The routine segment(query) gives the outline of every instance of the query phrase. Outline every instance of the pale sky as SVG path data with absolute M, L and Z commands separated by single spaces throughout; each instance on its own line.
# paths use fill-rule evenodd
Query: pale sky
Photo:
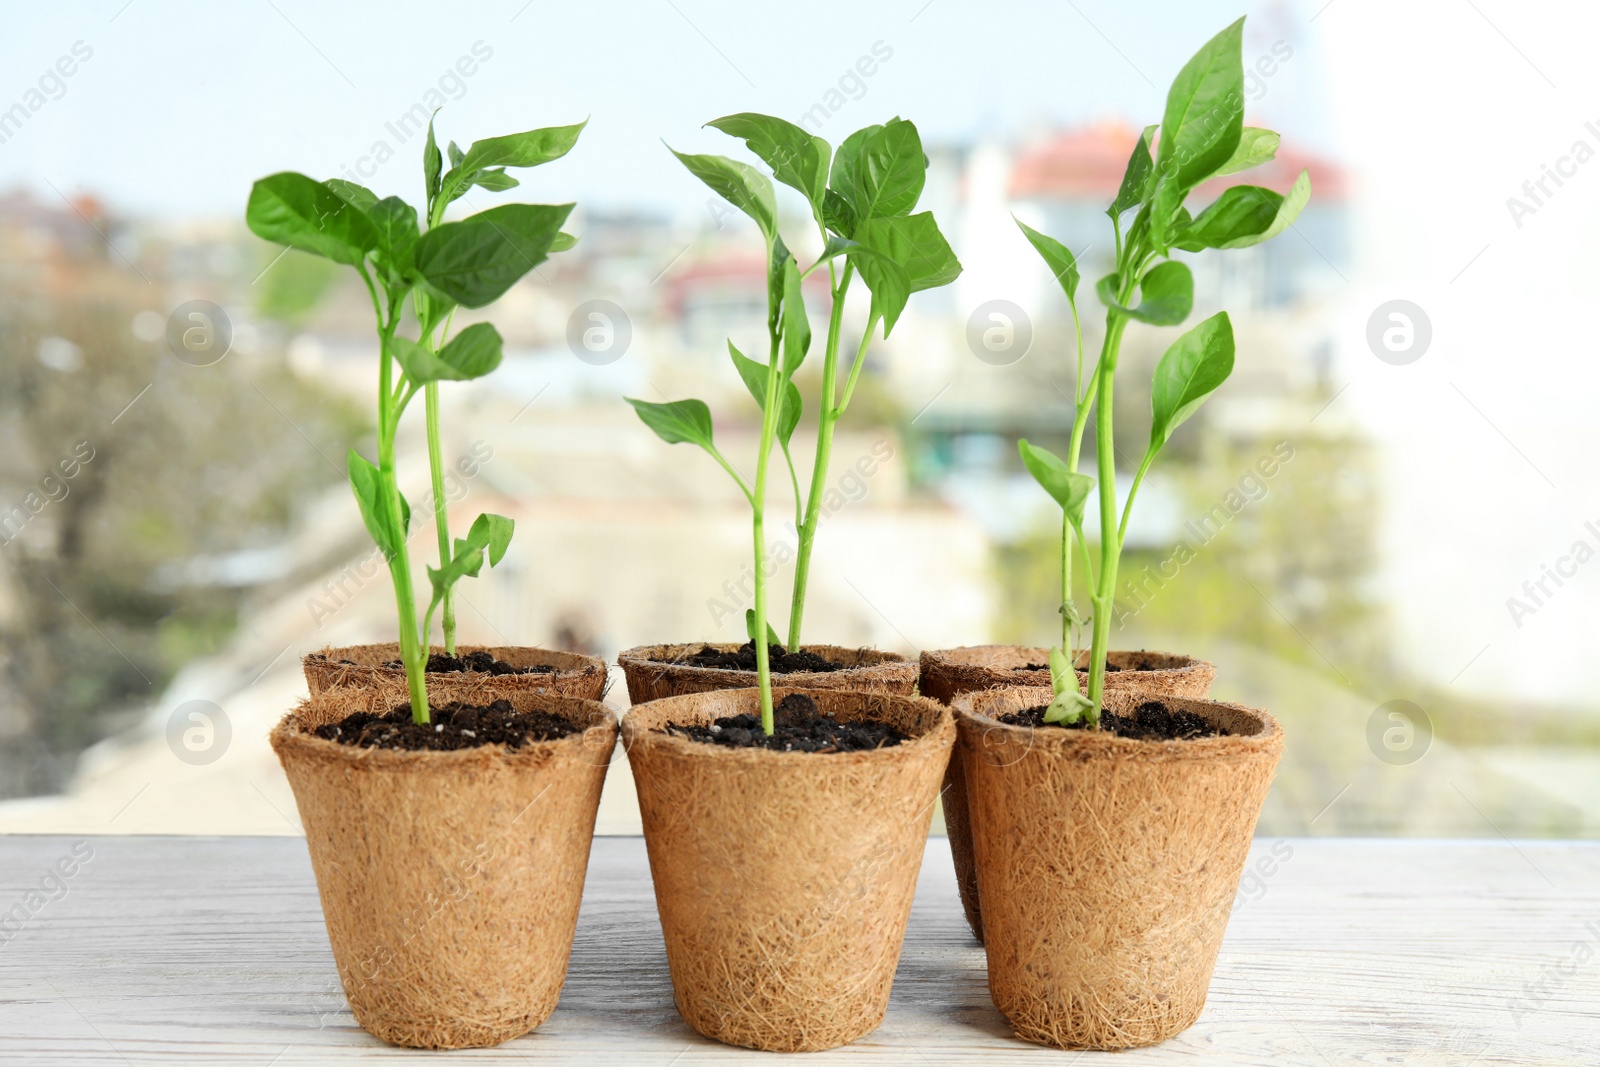
M 240 213 L 252 179 L 285 168 L 330 178 L 385 140 L 398 156 L 368 181 L 379 190 L 415 197 L 421 144 L 399 141 L 385 126 L 445 81 L 444 136 L 458 141 L 593 117 L 577 151 L 534 179 L 529 199 L 567 197 L 600 206 L 698 206 L 705 195 L 668 157 L 660 139 L 694 150 L 739 152 L 737 142 L 699 126 L 720 114 L 757 109 L 796 120 L 844 82 L 843 104 L 819 132 L 835 144 L 857 127 L 898 114 L 916 121 L 928 139 L 1012 135 L 1049 123 L 1115 115 L 1156 122 L 1170 78 L 1201 43 L 1241 13 L 1248 13 L 1247 60 L 1286 38 L 1296 50 L 1256 108 L 1305 139 L 1327 139 L 1316 105 L 1322 77 L 1306 26 L 1315 5 L 1207 0 L 1134 5 L 1106 1 L 834 0 L 776 7 L 725 0 L 430 3 L 350 4 L 265 0 L 205 4 L 170 0 L 109 0 L 11 9 L 0 45 L 0 112 L 21 101 L 76 43 L 93 53 L 70 76 L 47 85 L 43 105 L 0 148 L 0 191 L 22 181 L 43 192 L 92 190 L 123 210 L 168 216 Z M 881 59 L 867 78 L 854 68 L 876 48 Z M 454 70 L 464 56 L 470 77 Z

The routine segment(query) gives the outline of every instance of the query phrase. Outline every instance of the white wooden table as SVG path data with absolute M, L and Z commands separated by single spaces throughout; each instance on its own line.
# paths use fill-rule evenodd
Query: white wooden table
M 1160 1047 L 1120 1054 L 1064 1053 L 1016 1042 L 988 1001 L 982 955 L 961 920 L 946 842 L 930 843 L 888 1017 L 881 1029 L 847 1048 L 807 1057 L 805 1063 L 1036 1064 L 1423 1065 L 1600 1065 L 1600 843 L 1292 839 L 1257 842 L 1252 864 L 1275 854 L 1247 883 L 1228 929 L 1206 1013 L 1190 1031 Z M 338 986 L 303 841 L 291 838 L 47 837 L 0 837 L 0 1065 L 241 1063 L 280 1067 L 378 1060 L 454 1058 L 482 1064 L 571 1063 L 672 1066 L 773 1059 L 709 1042 L 685 1028 L 674 1009 L 641 839 L 597 838 L 568 979 L 559 1008 L 538 1032 L 496 1049 L 444 1054 L 390 1049 L 355 1027 Z M 45 879 L 75 848 L 93 854 L 58 885 Z

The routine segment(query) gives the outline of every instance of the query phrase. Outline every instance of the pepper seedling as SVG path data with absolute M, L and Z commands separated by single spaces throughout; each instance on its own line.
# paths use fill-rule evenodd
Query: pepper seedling
M 417 210 L 397 196 L 380 198 L 369 189 L 341 178 L 320 182 L 296 172 L 279 172 L 254 183 L 245 215 L 251 231 L 269 241 L 316 254 L 356 269 L 369 292 L 380 340 L 376 465 L 351 448 L 347 470 L 364 523 L 387 560 L 396 596 L 400 646 L 415 723 L 429 722 L 425 675 L 433 614 L 441 607 L 446 650 L 454 653 L 455 637 L 452 592 L 459 580 L 501 562 L 513 533 L 511 518 L 481 514 L 464 537 L 451 541 L 447 520 L 438 406 L 439 382 L 483 378 L 501 363 L 504 342 L 493 325 L 479 322 L 450 335 L 454 310 L 486 307 L 553 252 L 572 247 L 576 239 L 560 230 L 575 205 L 507 204 L 446 223 L 444 209 L 475 187 L 496 193 L 518 185 L 506 168 L 530 168 L 561 157 L 573 147 L 585 124 L 534 130 L 476 141 L 464 152 L 451 142 L 447 171 L 430 120 L 423 156 L 425 207 L 421 226 Z M 402 414 L 419 391 L 424 394 L 439 568 L 428 567 L 432 596 L 421 627 L 408 559 L 412 509 L 397 486 L 395 438 Z M 419 330 L 415 339 L 399 333 L 408 297 Z
M 747 164 L 722 156 L 673 153 L 695 176 L 757 223 L 766 242 L 768 355 L 765 363 L 749 358 L 729 341 L 729 354 L 739 376 L 763 413 L 753 484 L 746 481 L 714 445 L 709 409 L 699 399 L 659 403 L 629 399 L 643 421 L 667 443 L 696 443 L 714 458 L 740 487 L 753 511 L 755 606 L 747 615 L 747 629 L 756 650 L 763 731 L 773 733 L 769 645 L 798 650 L 815 536 L 822 515 L 834 430 L 853 396 L 873 337 L 889 337 L 912 293 L 951 283 L 962 269 L 930 212 L 913 213 L 925 185 L 927 162 L 916 126 L 900 118 L 852 132 L 835 151 L 828 142 L 783 119 L 743 112 L 707 124 L 741 140 L 771 170 L 771 177 L 802 194 L 823 246 L 819 257 L 802 271 L 778 230 L 776 192 L 769 176 Z M 782 452 L 795 497 L 798 545 L 786 647 L 768 624 L 765 513 L 768 461 L 775 443 Z M 803 401 L 792 377 L 808 354 L 812 335 L 802 292 L 803 279 L 826 267 L 830 307 L 817 407 L 817 442 L 808 489 L 803 493 L 789 443 L 803 415 Z M 858 273 L 870 292 L 869 320 L 839 392 L 840 351 L 847 294 Z
M 1062 508 L 1062 645 L 1049 656 L 1054 697 L 1045 714 L 1046 722 L 1100 722 L 1117 569 L 1136 495 L 1155 459 L 1177 429 L 1231 375 L 1236 351 L 1231 321 L 1223 310 L 1180 336 L 1157 362 L 1152 385 L 1152 423 L 1148 444 L 1118 517 L 1113 428 L 1113 389 L 1123 335 L 1130 320 L 1163 327 L 1181 324 L 1193 309 L 1193 277 L 1189 266 L 1171 254 L 1252 247 L 1278 235 L 1296 219 L 1310 197 L 1310 174 L 1302 171 L 1287 194 L 1252 185 L 1230 186 L 1196 216 L 1187 211 L 1184 200 L 1203 182 L 1258 167 L 1276 157 L 1279 134 L 1243 125 L 1242 17 L 1208 42 L 1184 66 L 1170 87 L 1161 124 L 1146 127 L 1134 146 L 1117 194 L 1107 211 L 1115 238 L 1115 268 L 1095 285 L 1107 315 L 1099 359 L 1087 378 L 1076 297 L 1079 278 L 1075 257 L 1063 244 L 1018 222 L 1025 236 L 1055 275 L 1071 307 L 1077 340 L 1076 410 L 1065 461 L 1023 439 L 1018 445 L 1026 468 Z M 1093 613 L 1087 694 L 1080 694 L 1076 677 L 1076 626 L 1083 620 L 1075 605 L 1071 544 L 1079 544 Z M 1100 518 L 1098 570 L 1091 560 L 1081 521 L 1090 491 L 1096 492 Z M 1089 412 L 1096 411 L 1096 479 L 1076 471 Z M 1122 223 L 1130 211 L 1135 217 L 1125 231 Z

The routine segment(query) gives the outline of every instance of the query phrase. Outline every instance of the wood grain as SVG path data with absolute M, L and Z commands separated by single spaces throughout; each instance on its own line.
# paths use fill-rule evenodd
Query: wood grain
M 924 1064 L 1074 1063 L 1341 1067 L 1356 1064 L 1548 1067 L 1600 1063 L 1600 844 L 1565 842 L 1377 841 L 1325 839 L 1257 840 L 1204 1013 L 1193 1029 L 1157 1048 L 1114 1054 L 1057 1053 L 1015 1041 L 988 1000 L 983 959 L 961 916 L 946 841 L 931 838 L 886 1023 L 850 1047 L 805 1057 L 805 1063 Z M 253 1064 L 278 1067 L 438 1057 L 384 1046 L 354 1026 L 337 983 L 303 841 L 294 838 L 0 837 L 0 1064 L 23 1067 L 94 1064 Z M 578 1063 L 677 1065 L 772 1060 L 770 1055 L 719 1046 L 687 1030 L 674 1011 L 642 840 L 600 837 L 595 844 L 571 966 L 559 1008 L 538 1032 L 499 1048 L 451 1055 L 479 1064 Z

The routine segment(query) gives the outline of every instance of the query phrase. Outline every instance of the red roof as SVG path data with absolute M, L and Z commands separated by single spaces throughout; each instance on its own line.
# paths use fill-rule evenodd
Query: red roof
M 1139 131 L 1116 119 L 1055 134 L 1019 153 L 1013 166 L 1010 194 L 1013 199 L 1085 199 L 1108 202 L 1115 196 Z M 1284 144 L 1275 159 L 1247 173 L 1206 183 L 1198 192 L 1203 201 L 1228 186 L 1244 183 L 1259 185 L 1286 192 L 1302 169 L 1309 170 L 1315 200 L 1342 200 L 1348 191 L 1344 172 L 1336 164 Z

